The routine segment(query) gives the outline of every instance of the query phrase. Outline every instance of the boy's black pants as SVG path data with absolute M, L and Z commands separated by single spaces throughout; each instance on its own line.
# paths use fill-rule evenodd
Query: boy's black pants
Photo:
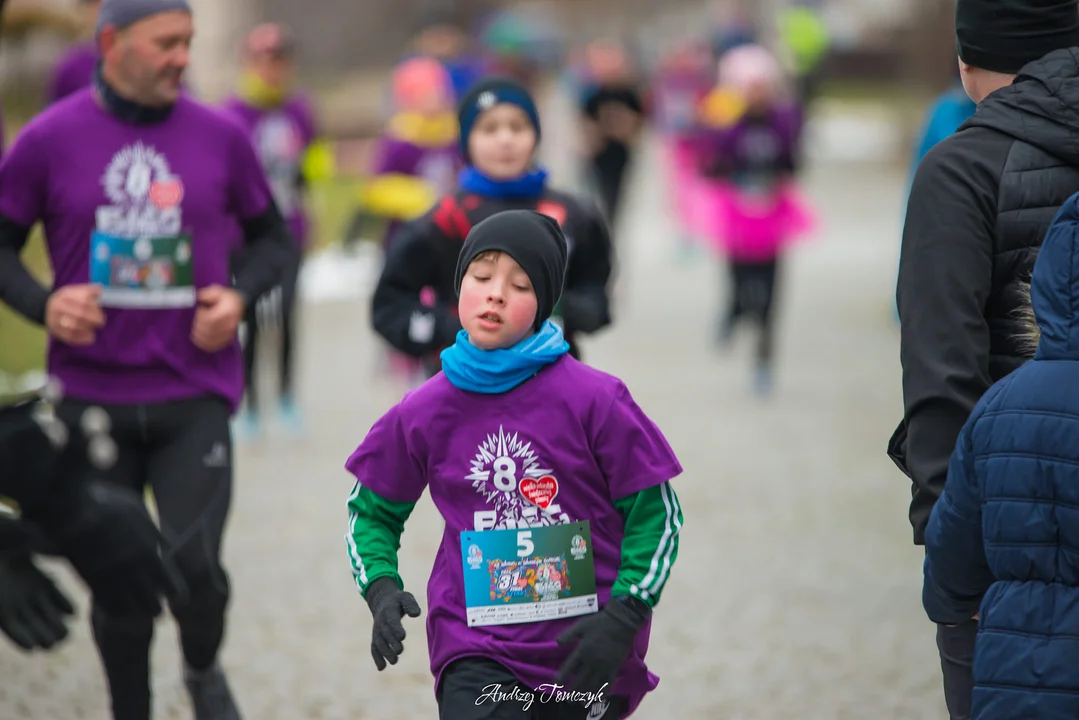
M 620 720 L 626 716 L 627 698 L 605 694 L 588 708 L 581 703 L 557 702 L 551 689 L 533 689 L 525 687 L 502 665 L 494 661 L 481 658 L 466 658 L 453 662 L 444 672 L 436 695 L 440 720 Z
M 763 365 L 771 364 L 774 352 L 774 307 L 777 289 L 778 259 L 758 262 L 733 261 L 729 263 L 730 281 L 731 292 L 721 331 L 722 336 L 729 336 L 736 324 L 744 317 L 752 317 L 758 324 L 760 333 L 758 338 L 757 361 Z

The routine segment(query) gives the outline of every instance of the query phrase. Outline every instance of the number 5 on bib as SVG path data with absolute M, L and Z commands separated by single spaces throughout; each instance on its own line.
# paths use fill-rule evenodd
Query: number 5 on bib
M 468 625 L 475 626 L 517 624 L 572 617 L 598 612 L 598 606 L 589 522 L 564 525 L 461 533 L 464 585 Z

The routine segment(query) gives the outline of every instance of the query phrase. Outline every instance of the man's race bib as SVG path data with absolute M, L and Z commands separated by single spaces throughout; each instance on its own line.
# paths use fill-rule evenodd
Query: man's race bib
M 90 282 L 103 286 L 100 304 L 107 307 L 150 309 L 194 307 L 196 300 L 196 289 L 194 285 L 192 269 L 192 245 L 190 236 L 121 238 L 94 231 L 91 240 Z
M 573 617 L 598 612 L 598 606 L 590 530 L 588 521 L 563 525 L 461 533 L 462 553 L 468 626 L 521 624 Z

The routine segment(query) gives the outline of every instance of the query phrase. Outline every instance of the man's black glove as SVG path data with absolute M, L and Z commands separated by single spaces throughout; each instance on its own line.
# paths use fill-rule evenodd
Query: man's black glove
M 65 619 L 75 612 L 73 605 L 51 580 L 34 564 L 29 555 L 9 556 L 0 562 L 0 629 L 17 645 L 25 650 L 49 649 L 63 640 L 69 635 Z
M 577 645 L 561 668 L 556 681 L 569 689 L 584 692 L 596 692 L 615 680 L 622 665 L 629 655 L 639 630 L 651 618 L 651 608 L 643 602 L 630 596 L 621 596 L 611 599 L 601 611 L 584 618 L 557 638 L 558 644 L 563 645 L 579 640 Z
M 69 522 L 55 532 L 57 549 L 72 565 L 89 587 L 95 601 L 107 614 L 121 616 L 157 616 L 162 612 L 161 596 L 173 603 L 182 602 L 186 597 L 186 587 L 177 569 L 168 556 L 162 557 L 158 550 L 164 542 L 141 497 L 132 491 L 113 485 L 90 481 L 81 490 L 78 501 L 70 506 Z
M 0 514 L 0 559 L 12 556 L 18 556 L 34 554 L 52 554 L 52 545 L 41 531 L 33 524 L 11 516 Z
M 392 665 L 396 664 L 399 656 L 403 653 L 403 641 L 407 636 L 401 620 L 406 615 L 413 618 L 419 617 L 421 613 L 420 606 L 412 594 L 401 590 L 392 578 L 384 577 L 376 580 L 368 587 L 365 598 L 371 610 L 374 622 L 371 650 L 376 667 L 380 671 L 385 670 L 387 661 Z

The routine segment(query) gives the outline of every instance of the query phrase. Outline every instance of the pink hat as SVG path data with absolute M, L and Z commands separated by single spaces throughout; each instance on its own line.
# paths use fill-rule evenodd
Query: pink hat
M 719 84 L 741 92 L 763 85 L 769 86 L 774 90 L 780 90 L 783 78 L 783 71 L 775 56 L 761 45 L 748 44 L 736 47 L 725 53 L 719 60 Z
M 416 57 L 403 62 L 392 73 L 392 88 L 394 103 L 399 109 L 414 108 L 424 103 L 435 92 L 447 97 L 452 97 L 452 81 L 448 72 L 440 61 L 427 57 Z

